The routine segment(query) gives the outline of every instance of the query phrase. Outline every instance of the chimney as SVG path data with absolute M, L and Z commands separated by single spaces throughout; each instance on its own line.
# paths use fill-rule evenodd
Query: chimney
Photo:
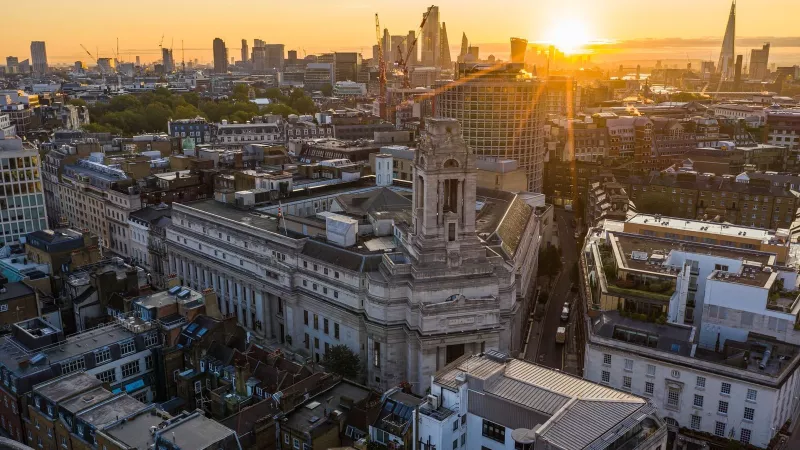
M 235 371 L 235 384 L 234 389 L 237 394 L 243 396 L 247 396 L 247 388 L 246 383 L 250 377 L 250 370 L 246 358 L 241 358 L 236 362 Z
M 220 310 L 216 293 L 213 288 L 205 288 L 202 292 L 203 299 L 205 307 L 205 314 L 210 317 L 221 320 L 223 317 Z

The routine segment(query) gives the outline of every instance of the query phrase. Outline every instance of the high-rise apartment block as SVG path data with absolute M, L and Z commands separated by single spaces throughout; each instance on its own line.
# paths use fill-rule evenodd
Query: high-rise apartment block
M 242 39 L 241 42 L 241 60 L 244 64 L 245 63 L 249 61 L 249 51 L 248 42 L 246 39 Z
M 539 82 L 523 72 L 523 65 L 514 63 L 497 65 L 466 63 L 459 63 L 455 81 L 437 81 L 435 104 L 435 113 L 437 117 L 455 118 L 459 121 L 465 141 L 479 158 L 494 160 L 516 160 L 527 173 L 529 192 L 542 192 L 543 182 L 542 177 L 545 153 L 544 140 L 544 102 L 540 101 Z
M 440 53 L 441 49 L 440 44 L 440 23 L 438 6 L 431 6 L 427 12 L 427 18 L 422 30 L 421 63 L 425 66 L 438 66 L 440 58 Z
M 768 75 L 769 71 L 768 66 L 770 47 L 770 43 L 764 43 L 761 49 L 755 49 L 751 50 L 751 54 L 749 66 L 749 76 L 750 80 L 762 81 Z
M 44 41 L 33 41 L 31 44 L 31 58 L 33 66 L 33 70 L 35 74 L 40 75 L 47 73 L 48 69 L 46 46 Z
M 221 74 L 227 73 L 228 69 L 228 62 L 227 49 L 223 40 L 219 38 L 215 38 L 213 42 L 214 66 L 214 72 Z
M 12 138 L 0 139 L 0 247 L 17 242 L 29 233 L 47 228 L 47 218 L 41 172 L 40 158 L 37 147 L 16 137 Z

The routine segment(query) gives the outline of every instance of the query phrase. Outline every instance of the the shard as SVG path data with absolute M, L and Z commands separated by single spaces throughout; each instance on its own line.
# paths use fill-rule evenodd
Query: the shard
M 464 62 L 467 54 L 468 52 L 469 42 L 465 33 L 462 33 L 462 38 L 460 52 L 458 58 L 458 62 Z
M 736 8 L 736 0 L 733 0 L 727 25 L 722 45 L 718 66 L 718 72 L 724 80 L 733 79 L 735 68 L 735 30 Z

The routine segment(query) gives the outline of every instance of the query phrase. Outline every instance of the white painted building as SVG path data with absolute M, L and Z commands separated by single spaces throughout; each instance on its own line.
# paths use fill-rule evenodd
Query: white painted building
M 797 420 L 800 404 L 795 393 L 800 386 L 800 340 L 794 328 L 800 308 L 800 300 L 789 293 L 797 290 L 795 269 L 776 264 L 776 253 L 748 249 L 750 245 L 695 243 L 677 237 L 667 239 L 623 232 L 621 223 L 609 221 L 592 231 L 581 262 L 591 314 L 586 317 L 587 337 L 583 374 L 587 379 L 649 398 L 672 428 L 705 432 L 724 440 L 728 439 L 765 447 L 785 423 Z M 683 223 L 685 219 L 661 218 L 662 224 L 671 221 Z
M 437 373 L 433 378 L 430 393 L 419 408 L 419 441 L 424 445 L 435 445 L 435 449 L 474 450 L 492 450 L 528 448 L 562 449 L 623 448 L 634 450 L 666 449 L 667 427 L 646 399 L 620 390 L 616 390 L 542 366 L 510 358 L 501 353 L 489 351 L 484 354 L 463 357 Z
M 541 230 L 537 195 L 475 190 L 475 159 L 461 140 L 457 121 L 431 119 L 415 162 L 415 183 L 412 198 L 386 193 L 387 188 L 366 185 L 348 192 L 335 187 L 323 188 L 314 196 L 282 202 L 282 214 L 299 216 L 279 223 L 274 207 L 248 212 L 211 200 L 185 204 L 173 204 L 172 226 L 167 232 L 170 271 L 177 274 L 184 284 L 197 289 L 212 287 L 218 292 L 222 314 L 234 314 L 256 340 L 281 344 L 316 361 L 322 360 L 327 346 L 345 344 L 363 357 L 368 384 L 382 389 L 408 380 L 416 390 L 425 391 L 431 374 L 462 355 L 493 349 L 516 352 L 520 349 L 529 307 L 525 301 L 533 288 Z M 366 224 L 377 216 L 392 223 L 387 235 L 368 234 L 360 237 L 366 243 L 344 248 L 334 244 L 332 236 L 296 236 L 308 227 L 324 227 L 315 214 L 330 210 L 334 202 L 344 209 L 341 213 Z M 303 226 L 286 233 L 288 226 L 303 221 Z M 462 206 L 481 204 L 481 210 Z

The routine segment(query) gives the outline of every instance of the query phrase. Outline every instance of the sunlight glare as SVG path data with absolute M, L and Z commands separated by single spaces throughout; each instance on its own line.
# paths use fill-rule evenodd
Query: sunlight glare
M 584 21 L 577 17 L 571 16 L 555 22 L 550 30 L 546 33 L 546 41 L 553 45 L 565 54 L 573 54 L 585 50 L 587 45 L 591 43 L 592 39 L 588 24 Z

